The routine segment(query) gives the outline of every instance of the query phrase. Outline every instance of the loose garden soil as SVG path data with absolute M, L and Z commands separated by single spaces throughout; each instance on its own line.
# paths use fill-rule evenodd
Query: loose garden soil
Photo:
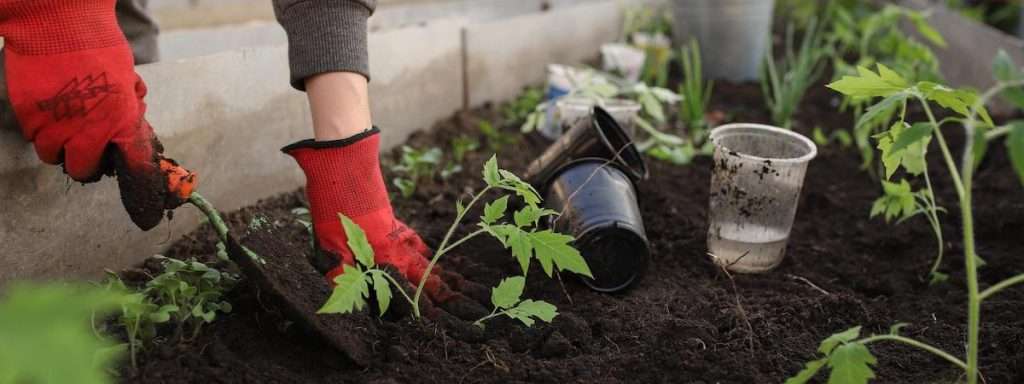
M 865 333 L 883 333 L 898 322 L 911 323 L 902 332 L 961 356 L 965 353 L 966 294 L 956 197 L 938 156 L 932 156 L 932 168 L 940 203 L 952 212 L 941 217 L 948 242 L 943 270 L 951 276 L 947 283 L 930 287 L 925 276 L 937 249 L 925 219 L 919 217 L 897 226 L 867 217 L 872 202 L 879 194 L 879 184 L 860 168 L 856 150 L 833 145 L 821 148 L 818 158 L 812 161 L 784 263 L 767 274 L 729 276 L 707 259 L 705 246 L 710 160 L 702 157 L 685 167 L 649 159 L 650 179 L 638 185 L 639 200 L 653 252 L 647 276 L 628 291 L 618 294 L 593 293 L 571 275 L 551 280 L 532 270 L 525 296 L 557 304 L 560 314 L 552 324 L 528 328 L 503 318 L 490 323 L 484 332 L 448 314 L 425 322 L 357 314 L 352 331 L 367 348 L 364 364 L 359 366 L 288 320 L 278 306 L 244 283 L 230 294 L 235 311 L 206 326 L 198 339 L 184 344 L 167 342 L 143 354 L 138 370 L 122 369 L 125 383 L 498 383 L 780 383 L 800 369 L 827 335 L 861 324 Z M 1024 271 L 1024 189 L 1013 175 L 1001 145 L 995 145 L 977 175 L 974 199 L 979 252 L 988 264 L 980 270 L 982 287 Z M 980 367 L 988 383 L 1024 383 L 1024 288 L 1015 288 L 984 302 Z M 485 146 L 467 156 L 463 172 L 450 179 L 422 183 L 413 198 L 394 198 L 396 213 L 435 247 L 455 215 L 454 202 L 482 186 L 478 171 L 492 152 Z M 877 383 L 941 383 L 957 381 L 962 371 L 931 354 L 899 345 L 878 343 L 870 346 L 878 358 Z M 490 287 L 519 269 L 510 254 L 492 239 L 481 237 L 456 249 L 441 262 L 443 268 Z M 309 251 L 311 237 L 290 211 L 306 204 L 302 191 L 295 191 L 228 215 L 230 226 L 243 229 L 255 214 L 267 215 L 281 239 L 299 255 Z M 758 84 L 717 84 L 711 112 L 716 120 L 768 123 Z M 450 139 L 464 134 L 487 143 L 476 127 L 480 120 L 500 121 L 498 110 L 490 106 L 463 112 L 408 140 L 409 146 L 450 148 Z M 836 112 L 837 96 L 820 85 L 811 89 L 794 128 L 806 134 L 817 125 L 828 131 L 850 126 L 851 116 Z M 518 173 L 546 147 L 543 140 L 530 134 L 517 143 L 497 150 L 500 165 Z M 213 231 L 206 225 L 173 246 L 167 256 L 210 260 L 216 251 Z M 384 156 L 386 162 L 397 159 L 397 151 Z M 516 127 L 503 126 L 504 131 L 515 135 Z M 953 145 L 963 140 L 951 133 Z M 137 269 L 126 276 L 142 276 Z M 307 283 L 295 280 L 295 289 Z

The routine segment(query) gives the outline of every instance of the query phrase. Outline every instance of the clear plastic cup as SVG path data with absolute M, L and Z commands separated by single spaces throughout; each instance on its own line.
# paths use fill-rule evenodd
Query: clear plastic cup
M 546 132 L 542 130 L 542 134 L 551 139 L 556 139 L 561 136 L 564 131 L 571 127 L 576 120 L 589 117 L 594 106 L 599 105 L 605 109 L 632 139 L 635 135 L 636 128 L 634 120 L 641 108 L 639 104 L 633 101 L 621 99 L 597 100 L 591 98 L 570 96 L 559 99 L 556 103 L 556 115 L 558 124 Z
M 708 249 L 715 263 L 739 273 L 756 273 L 771 270 L 782 261 L 794 219 L 808 163 L 818 154 L 815 144 L 806 137 L 788 130 L 767 125 L 741 123 L 719 126 L 711 131 L 710 136 L 715 148 L 710 194 Z

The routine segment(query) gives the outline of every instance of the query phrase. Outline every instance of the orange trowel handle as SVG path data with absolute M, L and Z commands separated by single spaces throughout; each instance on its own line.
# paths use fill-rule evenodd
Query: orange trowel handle
M 168 190 L 172 195 L 183 201 L 187 201 L 191 195 L 198 181 L 197 174 L 182 167 L 172 160 L 168 159 L 160 159 L 160 165 L 161 171 L 167 176 Z

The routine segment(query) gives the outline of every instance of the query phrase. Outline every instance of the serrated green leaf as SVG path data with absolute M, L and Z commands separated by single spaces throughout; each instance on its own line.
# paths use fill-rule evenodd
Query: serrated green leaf
M 931 136 L 932 132 L 932 127 L 930 123 L 916 123 L 908 128 L 903 130 L 895 140 L 889 151 L 900 151 L 917 142 Z
M 794 376 L 786 380 L 784 384 L 805 384 L 818 373 L 821 368 L 826 364 L 828 360 L 826 357 L 822 359 L 814 360 L 807 363 L 804 368 Z
M 525 228 L 537 225 L 537 222 L 540 218 L 558 214 L 558 212 L 548 209 L 542 208 L 538 206 L 527 206 L 514 213 L 514 221 L 515 225 L 521 228 Z
M 860 326 L 857 326 L 838 333 L 834 334 L 822 341 L 819 347 L 818 352 L 826 356 L 830 355 L 836 346 L 841 343 L 846 343 L 855 340 L 859 337 L 861 328 Z
M 457 200 L 456 203 L 456 210 L 457 216 L 461 216 L 462 215 L 466 212 L 466 208 L 463 204 L 461 200 Z
M 860 343 L 846 343 L 835 348 L 831 353 L 828 364 L 831 369 L 828 384 L 865 384 L 875 377 L 874 373 L 871 366 L 877 364 L 877 360 L 870 352 L 866 346 Z
M 877 118 L 881 116 L 887 116 L 891 117 L 891 113 L 897 108 L 901 106 L 904 101 L 908 98 L 908 93 L 901 92 L 886 97 L 881 101 L 868 107 L 855 124 L 855 127 L 860 127 L 866 124 L 870 124 Z
M 379 316 L 383 316 L 389 308 L 392 297 L 392 293 L 389 281 L 384 275 L 386 272 L 374 269 L 370 271 L 372 279 L 372 285 L 378 305 Z
M 569 244 L 574 240 L 571 236 L 557 233 L 550 230 L 544 230 L 528 234 L 532 246 L 535 252 L 537 258 L 545 272 L 549 277 L 553 275 L 552 264 L 560 270 L 567 270 L 588 277 L 593 277 L 589 267 L 579 252 Z
M 930 82 L 921 82 L 916 86 L 923 93 L 924 97 L 937 103 L 943 107 L 954 111 L 965 117 L 970 117 L 970 110 L 978 100 L 978 96 L 976 92 L 966 89 L 953 89 L 943 85 Z M 981 106 L 977 113 L 987 125 L 992 125 L 993 123 L 985 107 Z
M 484 215 L 481 217 L 481 221 L 485 224 L 492 224 L 503 217 L 507 209 L 508 201 L 508 196 L 503 196 L 484 206 Z
M 864 67 L 857 66 L 858 76 L 844 76 L 839 80 L 831 83 L 826 86 L 848 96 L 855 97 L 886 97 L 903 91 L 910 86 L 903 78 L 880 63 L 877 66 L 879 72 L 876 73 Z
M 491 225 L 485 226 L 486 230 L 503 244 L 506 248 L 510 250 L 520 265 L 524 275 L 528 272 L 530 261 L 532 257 L 533 249 L 526 232 L 512 225 L 502 224 L 504 225 Z
M 1006 143 L 1011 163 L 1013 166 L 1023 185 L 1024 183 L 1024 124 L 1018 123 L 1012 126 L 1006 139 Z
M 375 266 L 374 255 L 374 250 L 368 241 L 365 233 L 360 226 L 343 214 L 337 213 L 341 222 L 347 238 L 347 244 L 354 255 L 354 257 L 359 263 L 368 268 Z
M 521 321 L 528 327 L 533 326 L 535 318 L 545 322 L 550 322 L 558 315 L 557 308 L 552 304 L 542 301 L 536 301 L 528 299 L 522 301 L 516 306 L 505 311 L 505 314 L 510 317 Z
M 345 264 L 343 267 L 343 273 L 334 279 L 336 285 L 327 301 L 317 312 L 318 314 L 351 313 L 364 308 L 369 292 L 369 288 L 367 280 L 361 270 L 354 266 Z
M 496 308 L 505 309 L 511 308 L 519 302 L 525 286 L 525 277 L 521 276 L 514 276 L 502 280 L 498 286 L 492 289 L 492 303 Z
M 489 186 L 494 187 L 498 187 L 501 180 L 499 174 L 499 170 L 497 162 L 496 156 L 493 156 L 485 163 L 483 171 L 483 179 Z

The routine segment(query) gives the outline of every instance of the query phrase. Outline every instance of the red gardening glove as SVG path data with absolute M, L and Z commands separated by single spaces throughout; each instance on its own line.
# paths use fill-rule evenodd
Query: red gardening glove
M 159 224 L 165 210 L 179 206 L 187 196 L 187 191 L 169 191 L 168 174 L 184 172 L 189 190 L 194 182 L 194 176 L 170 162 L 161 166 L 162 148 L 151 127 L 144 118 L 146 86 L 134 70 L 132 51 L 118 26 L 115 14 L 115 0 L 0 0 L 0 36 L 5 37 L 5 69 L 10 101 L 24 136 L 33 143 L 40 160 L 50 164 L 63 164 L 64 170 L 72 179 L 82 182 L 95 182 L 103 175 L 117 175 L 123 202 L 133 222 L 145 231 Z
M 307 179 L 306 193 L 309 201 L 317 247 L 315 258 L 312 262 L 317 269 L 326 274 L 328 281 L 333 285 L 334 278 L 343 272 L 343 263 L 351 265 L 354 261 L 338 213 L 344 214 L 361 227 L 374 250 L 376 263 L 392 266 L 414 285 L 420 281 L 428 264 L 429 249 L 414 231 L 395 218 L 381 172 L 379 156 L 379 129 L 373 129 L 347 139 L 321 142 L 305 140 L 287 146 L 281 150 L 292 156 L 303 170 Z M 435 302 L 444 303 L 455 295 L 438 276 L 438 269 L 434 268 L 425 287 L 426 294 Z

